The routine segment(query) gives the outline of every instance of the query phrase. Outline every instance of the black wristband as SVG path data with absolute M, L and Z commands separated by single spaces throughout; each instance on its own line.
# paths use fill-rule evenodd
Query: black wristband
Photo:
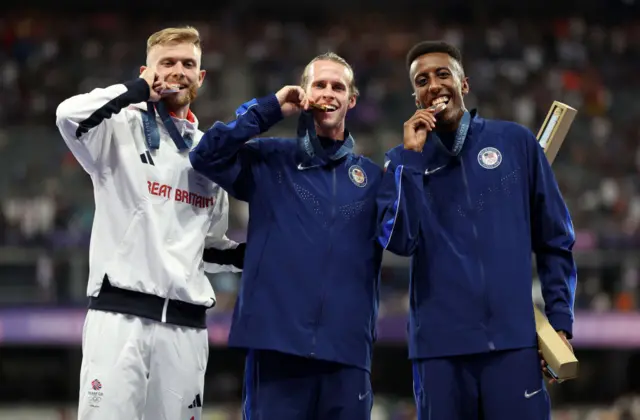
M 244 258 L 246 246 L 246 243 L 240 243 L 236 248 L 221 250 L 214 248 L 206 248 L 203 252 L 203 261 L 207 263 L 212 263 L 222 265 L 232 265 L 242 270 L 244 263 Z

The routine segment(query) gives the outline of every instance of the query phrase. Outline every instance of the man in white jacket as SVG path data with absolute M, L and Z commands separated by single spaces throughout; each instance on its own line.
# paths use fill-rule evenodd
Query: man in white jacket
M 228 196 L 221 188 L 193 170 L 187 154 L 202 137 L 197 120 L 189 108 L 203 82 L 205 71 L 200 69 L 202 51 L 198 31 L 192 27 L 164 29 L 150 36 L 147 43 L 147 60 L 139 79 L 72 97 L 61 103 L 57 110 L 57 125 L 66 143 L 93 182 L 96 207 L 90 249 L 90 271 L 87 291 L 90 301 L 84 329 L 78 418 L 82 420 L 197 419 L 201 418 L 204 377 L 208 356 L 208 336 L 206 326 L 206 310 L 215 304 L 215 294 L 205 274 L 204 255 L 217 264 L 206 267 L 208 272 L 240 270 L 243 247 L 225 237 L 228 224 Z

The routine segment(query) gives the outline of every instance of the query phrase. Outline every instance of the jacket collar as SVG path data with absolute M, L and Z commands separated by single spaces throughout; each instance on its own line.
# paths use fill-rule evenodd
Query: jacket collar
M 186 119 L 181 119 L 175 116 L 175 114 L 171 113 L 170 114 L 177 128 L 186 135 L 194 136 L 198 130 L 199 121 L 190 109 Z M 147 102 L 143 102 L 139 103 L 133 104 L 130 106 L 145 112 L 147 111 Z M 156 111 L 156 118 L 159 123 L 163 122 Z
M 314 166 L 323 166 L 329 163 L 338 161 L 353 153 L 353 149 L 355 145 L 355 141 L 349 132 L 345 129 L 345 139 L 338 151 L 331 155 L 328 155 L 322 146 L 316 132 L 312 113 L 308 111 L 303 111 L 299 117 L 297 131 L 298 155 L 298 168 L 302 170 Z

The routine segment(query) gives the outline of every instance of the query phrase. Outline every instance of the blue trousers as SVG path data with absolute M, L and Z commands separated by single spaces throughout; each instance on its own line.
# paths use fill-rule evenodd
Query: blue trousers
M 418 411 L 418 420 L 550 420 L 550 401 L 546 389 L 537 348 L 521 349 L 452 357 L 415 360 L 413 364 L 414 394 Z
M 243 420 L 369 420 L 373 402 L 373 398 L 369 372 L 362 369 L 337 363 L 300 357 L 276 352 L 251 350 L 246 357 L 243 391 Z

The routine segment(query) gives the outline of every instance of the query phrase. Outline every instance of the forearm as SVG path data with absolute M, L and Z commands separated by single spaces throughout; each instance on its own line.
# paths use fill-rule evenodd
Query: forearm
M 389 162 L 384 175 L 378 198 L 379 218 L 380 223 L 378 239 L 383 248 L 402 256 L 410 256 L 415 252 L 420 232 L 420 226 L 421 212 L 423 208 L 423 168 L 422 157 L 420 153 L 407 150 L 403 150 L 398 158 Z
M 114 121 L 118 119 L 122 110 L 132 104 L 146 101 L 149 97 L 149 87 L 145 79 L 137 79 L 126 83 L 113 85 L 106 88 L 95 89 L 89 93 L 74 96 L 62 102 L 56 110 L 56 124 L 66 144 L 84 169 L 89 173 L 100 171 L 102 167 L 102 162 L 106 157 L 111 146 Z
M 577 270 L 571 249 L 573 241 L 567 238 L 562 239 L 558 238 L 556 247 L 537 251 L 536 257 L 543 298 L 545 302 L 545 312 L 552 326 L 559 331 L 565 331 L 570 339 L 572 335 L 572 329 L 574 318 L 573 312 L 577 279 Z
M 210 129 L 206 131 L 196 147 L 190 152 L 190 160 L 193 168 L 221 186 L 234 197 L 243 196 L 242 189 L 237 182 L 244 183 L 251 173 L 252 158 L 259 152 L 257 144 L 254 148 L 247 144 L 250 140 L 266 131 L 282 119 L 282 115 L 278 101 L 274 94 L 267 97 L 250 101 L 242 105 L 236 112 L 236 119 L 230 123 L 216 122 Z
M 56 110 L 56 123 L 65 139 L 80 139 L 98 127 L 115 114 L 117 114 L 123 109 L 132 104 L 146 101 L 149 97 L 150 87 L 144 79 L 138 79 L 121 84 L 112 85 L 106 88 L 96 89 L 88 93 L 74 96 L 62 102 Z

